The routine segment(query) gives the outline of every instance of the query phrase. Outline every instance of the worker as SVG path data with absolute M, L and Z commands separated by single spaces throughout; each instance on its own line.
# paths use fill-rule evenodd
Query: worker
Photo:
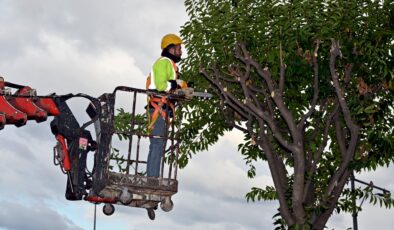
M 169 93 L 177 89 L 183 82 L 178 79 L 178 69 L 177 64 L 181 59 L 182 52 L 181 47 L 182 41 L 180 37 L 174 34 L 166 34 L 161 41 L 161 47 L 162 51 L 161 56 L 153 65 L 152 69 L 147 81 L 147 89 L 152 91 Z M 173 106 L 171 103 L 171 108 L 165 108 L 166 105 L 172 102 L 167 102 L 165 97 L 151 96 L 149 102 L 150 127 L 152 136 L 165 136 L 168 129 L 168 125 L 167 121 L 170 116 L 174 116 L 173 111 Z M 166 143 L 166 139 L 151 137 L 147 162 L 147 177 L 160 177 L 160 166 Z

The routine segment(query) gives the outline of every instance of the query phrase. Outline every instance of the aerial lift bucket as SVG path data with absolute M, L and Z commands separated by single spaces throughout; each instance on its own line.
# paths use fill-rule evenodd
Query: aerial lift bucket
M 171 197 L 178 192 L 177 169 L 177 162 L 179 151 L 179 139 L 178 132 L 180 129 L 180 119 L 175 123 L 173 121 L 170 127 L 171 136 L 153 136 L 139 130 L 136 118 L 136 105 L 137 97 L 142 98 L 145 102 L 147 96 L 166 96 L 158 93 L 122 86 L 118 86 L 112 94 L 105 94 L 99 97 L 101 104 L 101 110 L 100 117 L 95 124 L 96 130 L 100 130 L 99 136 L 97 137 L 98 147 L 95 157 L 95 166 L 93 176 L 93 186 L 88 195 L 85 199 L 92 202 L 97 202 L 108 203 L 103 207 L 104 214 L 111 215 L 115 209 L 112 204 L 123 205 L 147 209 L 149 218 L 153 220 L 155 218 L 154 210 L 160 205 L 163 211 L 169 212 L 173 207 L 173 203 Z M 148 177 L 138 169 L 145 168 L 147 161 L 140 156 L 140 141 L 151 138 L 164 138 L 171 146 L 167 149 L 163 149 L 163 158 L 161 166 L 161 172 L 159 177 Z M 117 131 L 114 127 L 114 120 L 116 92 L 122 92 L 131 95 L 133 105 L 131 113 L 131 131 L 124 133 Z M 128 136 L 129 148 L 123 158 L 127 163 L 126 170 L 121 172 L 117 172 L 110 170 L 112 136 L 120 134 Z M 181 100 L 175 97 L 168 100 Z M 170 155 L 173 160 L 168 161 Z

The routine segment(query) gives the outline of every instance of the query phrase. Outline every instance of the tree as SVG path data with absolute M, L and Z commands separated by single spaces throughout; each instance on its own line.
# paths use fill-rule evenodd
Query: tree
M 393 102 L 394 2 L 387 0 L 382 1 L 364 0 L 291 1 L 227 0 L 186 0 L 185 5 L 190 19 L 182 28 L 181 35 L 185 41 L 188 57 L 183 62 L 183 75 L 186 80 L 193 81 L 196 88 L 210 90 L 218 96 L 208 101 L 196 101 L 188 106 L 186 116 L 187 123 L 183 133 L 182 156 L 180 161 L 184 166 L 192 154 L 205 149 L 217 141 L 224 132 L 236 128 L 245 134 L 244 142 L 238 148 L 249 166 L 248 177 L 256 176 L 255 164 L 267 161 L 275 187 L 254 188 L 245 196 L 249 201 L 278 199 L 280 218 L 275 222 L 279 228 L 286 227 L 300 229 L 323 229 L 334 210 L 351 212 L 355 207 L 352 198 L 370 196 L 372 202 L 379 201 L 387 207 L 391 207 L 393 202 L 389 194 L 380 198 L 367 191 L 350 192 L 345 186 L 351 174 L 363 170 L 373 170 L 380 166 L 388 166 L 394 161 L 394 146 L 393 131 L 394 117 Z

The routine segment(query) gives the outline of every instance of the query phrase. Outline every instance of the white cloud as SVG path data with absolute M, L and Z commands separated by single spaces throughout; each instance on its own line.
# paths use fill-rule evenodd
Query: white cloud
M 247 192 L 249 192 L 252 186 L 264 187 L 272 184 L 272 180 L 269 176 L 269 174 L 260 174 L 257 178 L 251 179 L 248 178 L 246 172 L 247 168 L 242 161 L 242 156 L 237 151 L 237 143 L 239 139 L 236 142 L 231 132 L 231 134 L 226 134 L 223 139 L 218 142 L 215 146 L 212 146 L 209 152 L 202 152 L 193 157 L 186 168 L 182 170 L 180 178 L 187 186 L 198 190 L 202 190 L 206 192 L 210 192 L 214 191 L 214 196 L 229 198 L 243 198 Z M 264 168 L 265 162 L 260 162 L 260 167 Z M 186 173 L 187 177 L 182 176 Z M 201 166 L 203 166 L 203 170 L 201 170 Z
M 43 33 L 39 36 L 42 46 L 30 46 L 26 47 L 21 57 L 12 62 L 9 61 L 6 65 L 1 65 L 5 71 L 4 76 L 6 81 L 9 81 L 22 84 L 29 84 L 39 92 L 46 93 L 55 92 L 59 94 L 74 93 L 83 92 L 98 97 L 101 93 L 110 92 L 118 85 L 134 86 L 143 86 L 145 81 L 145 75 L 135 64 L 134 58 L 118 48 L 109 48 L 98 51 L 94 53 L 87 53 L 80 49 L 81 42 L 77 41 L 67 41 L 55 35 Z

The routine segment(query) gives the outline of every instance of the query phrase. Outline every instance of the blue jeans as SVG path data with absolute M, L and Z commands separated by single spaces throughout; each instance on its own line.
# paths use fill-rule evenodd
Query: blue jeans
M 150 177 L 159 177 L 160 175 L 160 166 L 162 158 L 164 154 L 166 142 L 166 139 L 156 138 L 150 138 L 150 143 L 148 156 L 147 163 L 147 176 Z M 166 122 L 160 114 L 154 124 L 153 129 L 151 133 L 151 135 L 158 136 L 165 136 L 168 126 Z M 151 116 L 154 110 L 150 109 Z

